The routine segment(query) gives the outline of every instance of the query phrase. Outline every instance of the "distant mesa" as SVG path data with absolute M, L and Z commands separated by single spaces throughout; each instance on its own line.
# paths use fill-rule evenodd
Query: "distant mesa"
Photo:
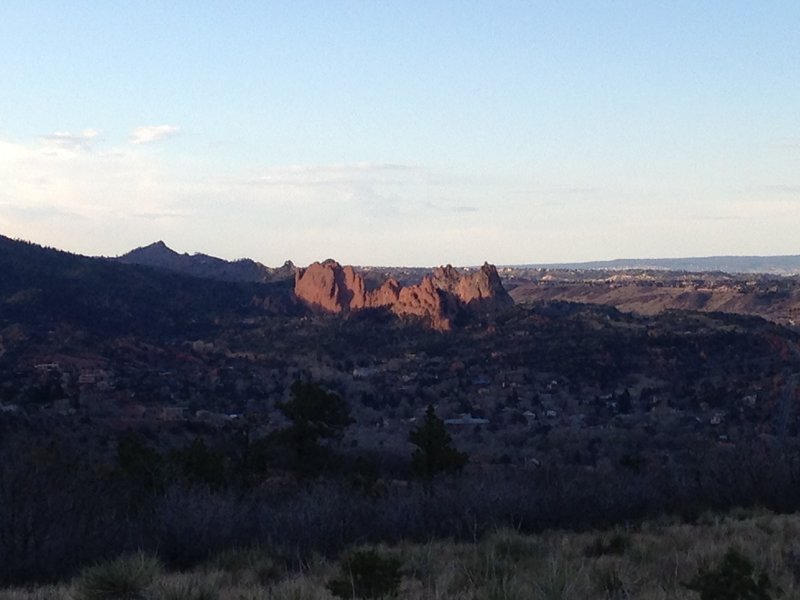
M 379 308 L 387 309 L 396 315 L 420 317 L 436 330 L 443 331 L 450 330 L 457 317 L 463 313 L 493 313 L 503 308 L 513 305 L 513 301 L 504 288 L 495 266 L 486 263 L 476 272 L 464 272 L 449 266 L 435 268 L 432 274 L 424 276 L 420 283 L 412 285 L 401 285 L 395 278 L 389 278 L 374 290 L 367 290 L 363 277 L 351 266 L 343 266 L 331 259 L 321 262 L 316 262 L 305 268 L 298 268 L 295 273 L 295 295 L 308 306 L 327 313 L 347 313 L 364 309 Z

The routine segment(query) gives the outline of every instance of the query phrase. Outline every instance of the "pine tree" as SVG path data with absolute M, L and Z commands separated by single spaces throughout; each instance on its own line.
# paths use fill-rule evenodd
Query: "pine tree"
M 278 403 L 277 406 L 293 424 L 283 432 L 294 447 L 299 466 L 310 468 L 316 466 L 309 463 L 318 460 L 321 447 L 318 441 L 326 439 L 340 439 L 346 426 L 353 422 L 347 404 L 339 395 L 328 391 L 316 384 L 297 381 L 291 387 L 292 399 L 284 403 Z
M 435 413 L 433 406 L 429 405 L 423 422 L 409 433 L 409 440 L 418 447 L 412 454 L 412 471 L 429 486 L 436 475 L 440 473 L 456 472 L 462 469 L 468 460 L 468 456 L 452 447 L 452 440 L 445 428 L 444 423 Z

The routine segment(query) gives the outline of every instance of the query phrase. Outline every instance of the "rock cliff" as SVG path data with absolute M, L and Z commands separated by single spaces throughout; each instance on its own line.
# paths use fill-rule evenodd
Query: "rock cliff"
M 321 263 L 316 262 L 304 269 L 297 269 L 295 276 L 295 295 L 308 305 L 328 313 L 342 313 L 369 308 L 384 308 L 399 316 L 415 316 L 424 319 L 434 328 L 442 331 L 452 329 L 453 321 L 463 312 L 491 312 L 512 305 L 513 301 L 504 288 L 495 267 L 486 263 L 476 272 L 462 272 L 449 265 L 434 269 L 433 273 L 424 277 L 420 283 L 404 286 L 393 279 L 386 280 L 378 288 L 368 291 L 361 275 L 350 266 L 342 266 L 334 260 L 327 260 Z

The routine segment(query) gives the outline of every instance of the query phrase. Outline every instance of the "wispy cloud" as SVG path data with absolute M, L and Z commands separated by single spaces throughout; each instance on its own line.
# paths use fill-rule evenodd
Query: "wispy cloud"
M 162 211 L 171 200 L 177 187 L 181 187 L 161 164 L 145 154 L 133 151 L 104 153 L 87 151 L 99 136 L 97 130 L 87 130 L 78 135 L 63 131 L 38 138 L 38 143 L 22 144 L 0 140 L 0 201 L 9 204 L 3 209 L 10 212 L 12 208 L 20 219 L 37 211 L 54 216 L 66 214 L 88 218 L 106 218 L 110 215 L 120 219 L 134 212 Z
M 446 215 L 476 213 L 480 209 L 466 200 L 470 195 L 463 182 L 455 175 L 438 173 L 422 166 L 404 164 L 359 162 L 346 164 L 290 165 L 266 167 L 249 176 L 222 182 L 222 185 L 242 187 L 240 198 L 248 198 L 252 204 L 271 205 L 274 209 L 291 206 L 294 211 L 308 211 L 310 220 L 341 223 L 345 221 L 367 227 L 388 219 L 406 219 L 415 221 L 427 212 L 427 218 L 442 218 Z
M 450 201 L 434 200 L 426 200 L 421 203 L 422 207 L 431 211 L 443 213 L 457 213 L 465 214 L 476 213 L 480 211 L 478 207 Z
M 178 219 L 188 218 L 193 215 L 190 211 L 173 209 L 165 209 L 161 210 L 139 211 L 130 213 L 130 216 L 138 219 L 155 220 Z
M 415 175 L 422 176 L 422 170 L 412 166 L 392 164 L 355 163 L 336 165 L 293 165 L 267 168 L 248 182 L 257 185 L 284 185 L 299 186 L 332 185 L 360 183 L 392 183 L 400 181 L 406 181 Z
M 745 220 L 745 217 L 738 215 L 727 215 L 719 214 L 721 215 L 707 214 L 688 214 L 677 217 L 678 219 L 690 222 L 701 221 L 717 222 L 732 221 L 740 221 Z
M 800 185 L 775 184 L 766 186 L 766 190 L 772 192 L 777 192 L 783 194 L 787 194 L 796 195 L 800 194 Z
M 553 195 L 562 196 L 589 195 L 596 195 L 602 192 L 602 188 L 596 187 L 580 187 L 577 186 L 573 187 L 568 187 L 552 188 L 544 191 L 544 193 L 548 193 Z
M 48 146 L 73 150 L 89 150 L 94 143 L 98 141 L 101 132 L 95 129 L 85 129 L 80 133 L 76 134 L 66 131 L 58 131 L 48 134 L 39 137 L 45 145 Z
M 180 130 L 180 126 L 170 125 L 150 125 L 148 126 L 141 126 L 134 129 L 129 139 L 130 143 L 135 145 L 155 142 L 176 135 Z

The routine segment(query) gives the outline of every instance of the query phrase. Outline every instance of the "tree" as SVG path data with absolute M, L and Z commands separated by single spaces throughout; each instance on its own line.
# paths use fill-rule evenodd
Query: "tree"
M 412 471 L 428 485 L 432 483 L 433 478 L 439 473 L 456 472 L 462 469 L 468 460 L 468 456 L 452 447 L 452 440 L 445 428 L 444 423 L 435 413 L 432 405 L 428 405 L 425 417 L 422 423 L 411 431 L 409 435 L 409 441 L 418 447 L 413 453 L 411 463 Z
M 301 467 L 306 466 L 305 462 L 319 454 L 320 448 L 319 441 L 326 439 L 340 439 L 345 428 L 353 422 L 347 404 L 338 394 L 327 391 L 317 384 L 295 381 L 291 388 L 292 399 L 287 402 L 277 404 L 278 408 L 293 424 L 283 433 L 295 448 L 297 458 Z
M 167 480 L 166 466 L 163 456 L 138 436 L 130 432 L 119 440 L 117 447 L 117 462 L 118 472 L 135 488 L 150 493 L 158 492 L 163 490 Z
M 620 395 L 617 400 L 617 409 L 620 414 L 630 414 L 632 410 L 632 400 L 630 392 L 627 388 Z
M 190 445 L 174 452 L 172 457 L 183 475 L 190 483 L 204 485 L 217 489 L 221 488 L 225 482 L 225 463 L 222 455 L 209 449 L 202 438 L 197 437 Z

